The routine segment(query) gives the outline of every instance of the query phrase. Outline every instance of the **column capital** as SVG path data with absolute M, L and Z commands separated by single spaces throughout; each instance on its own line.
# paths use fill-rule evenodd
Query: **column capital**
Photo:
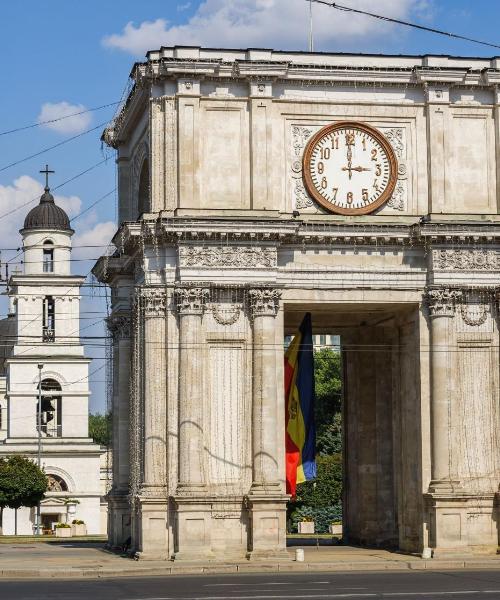
M 180 315 L 199 315 L 203 314 L 209 295 L 209 289 L 201 287 L 179 287 L 174 289 L 174 295 L 177 309 Z
M 131 329 L 131 319 L 130 314 L 126 313 L 127 314 L 122 313 L 115 315 L 111 315 L 106 321 L 107 326 L 114 340 L 130 339 Z
M 261 288 L 253 288 L 248 291 L 248 296 L 250 312 L 252 318 L 260 316 L 270 316 L 275 317 L 278 311 L 282 293 L 280 290 L 272 288 L 263 287 Z
M 167 295 L 165 289 L 161 288 L 139 288 L 136 298 L 143 312 L 145 317 L 162 317 L 165 315 L 167 300 Z
M 430 317 L 453 317 L 455 314 L 455 307 L 463 298 L 464 293 L 462 289 L 442 288 L 428 288 L 425 293 L 424 299 L 429 311 Z

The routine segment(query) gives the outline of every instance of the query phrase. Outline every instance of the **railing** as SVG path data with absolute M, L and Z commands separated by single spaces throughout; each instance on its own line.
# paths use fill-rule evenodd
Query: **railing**
M 41 425 L 41 432 L 47 436 L 45 437 L 61 437 L 62 435 L 62 426 L 60 425 L 51 424 Z

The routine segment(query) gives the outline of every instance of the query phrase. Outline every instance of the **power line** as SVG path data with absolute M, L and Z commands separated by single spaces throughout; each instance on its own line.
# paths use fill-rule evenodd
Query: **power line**
M 3 136 L 18 132 L 48 124 L 58 122 L 72 117 L 91 112 L 93 112 L 112 106 L 114 106 L 121 103 L 122 100 L 110 103 L 73 113 L 57 118 L 39 122 L 25 126 L 23 126 L 13 129 L 0 132 L 0 136 Z
M 61 188 L 69 183 L 86 174 L 104 163 L 108 162 L 109 158 L 106 158 L 88 168 L 72 177 L 66 180 L 62 183 L 52 188 L 53 192 L 54 191 Z M 40 199 L 36 197 L 13 209 L 7 212 L 0 215 L 0 219 L 4 218 L 23 208 L 36 201 Z
M 318 4 L 321 4 L 340 11 L 365 15 L 376 19 L 401 25 L 433 33 L 482 45 L 499 49 L 500 45 L 472 38 L 466 36 L 413 23 L 385 16 L 349 7 L 325 0 L 306 0 L 307 2 L 311 1 Z
M 45 153 L 61 146 L 68 143 L 89 133 L 101 128 L 105 126 L 107 122 L 103 122 L 96 126 L 69 138 L 51 146 L 41 150 L 33 154 L 13 162 L 4 166 L 0 168 L 0 173 L 12 167 L 20 164 Z

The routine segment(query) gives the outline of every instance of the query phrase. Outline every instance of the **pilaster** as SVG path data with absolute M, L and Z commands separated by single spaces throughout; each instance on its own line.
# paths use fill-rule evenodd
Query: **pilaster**
M 204 409 L 202 337 L 201 335 L 202 319 L 210 289 L 201 287 L 179 287 L 174 290 L 174 296 L 179 319 L 179 337 L 180 347 L 179 370 L 179 480 L 175 500 L 177 511 L 176 543 L 175 560 L 185 560 L 212 557 L 209 528 L 211 507 L 209 499 L 205 498 L 207 491 L 205 476 L 206 468 L 204 457 Z
M 258 559 L 273 557 L 289 559 L 286 549 L 286 504 L 289 498 L 282 491 L 278 469 L 279 462 L 276 424 L 277 420 L 277 360 L 282 351 L 281 347 L 277 348 L 275 335 L 276 319 L 279 310 L 281 295 L 279 290 L 267 287 L 249 289 L 248 293 L 249 311 L 253 326 L 253 382 L 252 405 L 252 451 L 253 481 L 248 497 L 250 520 L 249 558 Z

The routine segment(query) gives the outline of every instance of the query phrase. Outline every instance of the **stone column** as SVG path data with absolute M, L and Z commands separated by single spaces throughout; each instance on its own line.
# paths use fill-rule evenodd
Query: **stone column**
M 142 559 L 165 559 L 169 557 L 168 540 L 168 507 L 166 469 L 167 428 L 166 385 L 167 378 L 166 367 L 166 294 L 164 289 L 156 288 L 142 288 L 139 292 L 139 317 L 142 322 L 141 356 L 139 362 L 141 371 L 142 413 L 142 479 L 138 494 L 139 517 L 138 530 L 139 546 L 137 556 Z
M 276 317 L 282 292 L 273 288 L 263 287 L 249 290 L 248 295 L 250 316 L 253 324 L 253 381 L 252 404 L 252 451 L 253 481 L 248 497 L 248 502 L 250 525 L 250 537 L 248 547 L 248 555 L 249 559 L 275 558 L 288 558 L 286 550 L 286 504 L 288 497 L 283 493 L 282 486 L 284 475 L 278 472 L 278 449 L 277 436 L 285 433 L 278 431 L 277 407 L 278 391 L 283 389 L 283 383 L 277 380 L 277 360 L 283 357 L 282 347 L 276 345 Z
M 166 411 L 166 337 L 165 333 L 166 315 L 166 292 L 162 289 L 149 288 L 141 290 L 141 301 L 144 323 L 143 362 L 144 416 L 144 469 L 141 493 L 151 496 L 166 496 L 166 444 L 167 434 Z
M 108 322 L 108 327 L 113 336 L 113 359 L 112 452 L 113 484 L 108 496 L 109 513 L 108 518 L 108 543 L 112 548 L 121 547 L 130 535 L 130 519 L 131 521 L 129 498 L 129 425 L 129 388 L 130 366 L 130 314 L 119 313 L 112 316 Z
M 451 481 L 450 465 L 451 461 L 450 434 L 450 413 L 452 399 L 450 393 L 450 386 L 457 376 L 454 371 L 450 353 L 453 340 L 450 332 L 455 314 L 455 305 L 462 297 L 462 291 L 443 288 L 427 289 L 426 301 L 429 309 L 431 328 L 431 354 L 430 359 L 431 381 L 431 442 L 432 458 L 430 491 L 439 488 L 451 489 L 459 483 Z
M 252 491 L 263 490 L 279 487 L 277 451 L 277 440 L 276 371 L 277 350 L 275 346 L 275 319 L 279 306 L 281 294 L 278 290 L 262 288 L 249 290 L 250 311 L 253 324 L 253 383 L 252 406 L 252 422 L 253 476 Z
M 177 513 L 176 549 L 175 560 L 188 560 L 213 557 L 211 546 L 211 501 L 207 494 L 204 453 L 204 411 L 203 406 L 206 395 L 203 388 L 203 357 L 202 318 L 209 290 L 201 287 L 181 287 L 174 290 L 179 319 L 179 461 L 177 494 L 175 498 Z
M 205 288 L 191 288 L 176 288 L 175 293 L 177 308 L 179 315 L 179 336 L 180 350 L 179 373 L 179 481 L 178 494 L 195 492 L 204 487 L 203 434 L 203 405 L 204 393 L 201 385 L 203 374 L 201 326 L 205 302 L 209 294 L 209 290 Z

